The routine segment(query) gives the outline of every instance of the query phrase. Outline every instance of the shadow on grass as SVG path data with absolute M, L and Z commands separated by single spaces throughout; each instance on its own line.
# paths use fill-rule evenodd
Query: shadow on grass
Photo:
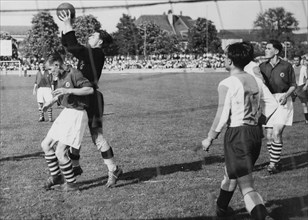
M 308 152 L 304 152 L 304 153 L 297 155 L 293 156 L 291 155 L 287 157 L 281 158 L 282 170 L 282 172 L 285 171 L 297 169 L 303 168 L 308 166 Z M 260 164 L 259 164 L 255 166 L 254 171 L 259 171 L 266 168 L 264 167 L 269 164 L 268 163 L 268 162 Z
M 32 159 L 36 157 L 39 158 L 43 158 L 44 154 L 43 152 L 36 152 L 36 153 L 21 155 L 15 156 L 3 157 L 5 158 L 0 158 L 0 162 L 9 161 L 19 161 L 25 159 Z
M 286 220 L 307 219 L 308 215 L 308 195 L 300 197 L 296 197 L 285 199 L 281 199 L 269 201 L 265 204 L 268 210 L 271 210 L 269 214 L 275 220 Z M 242 209 L 235 210 L 235 215 L 230 218 L 223 218 L 226 220 L 250 220 L 251 218 L 245 208 L 240 208 Z M 197 217 L 184 217 L 164 218 L 158 219 L 160 218 L 154 218 L 157 220 L 174 220 L 178 219 L 185 220 L 217 220 L 217 217 L 211 216 L 199 216 Z
M 86 190 L 88 189 L 97 187 L 105 185 L 107 182 L 107 180 L 108 176 L 104 176 L 99 178 L 83 181 L 78 182 L 80 192 L 81 191 Z
M 306 120 L 296 120 L 298 121 L 293 121 L 293 124 L 303 123 L 304 125 L 305 121 Z
M 308 219 L 308 195 L 305 195 L 305 196 L 289 198 L 285 199 L 280 199 L 269 201 L 265 204 L 268 210 L 271 217 L 275 220 L 285 220 Z M 240 209 L 235 211 L 236 215 L 236 219 L 246 219 L 250 216 L 249 215 L 245 208 Z
M 177 219 L 182 220 L 218 220 L 217 217 L 203 216 L 200 216 L 196 217 L 186 217 L 180 218 L 182 217 L 168 218 L 157 218 L 151 220 L 179 220 Z M 224 220 L 230 220 L 232 219 L 230 218 L 224 218 Z M 234 217 L 232 220 L 235 220 Z
M 167 115 L 171 115 L 185 113 L 189 113 L 202 110 L 216 109 L 217 108 L 217 104 L 212 104 L 214 105 L 201 106 L 197 107 L 185 108 L 180 109 L 166 110 L 143 112 L 133 113 L 131 114 L 119 115 L 118 118 L 131 118 L 133 117 L 138 118 L 154 117 L 162 115 L 162 116 Z
M 278 220 L 288 220 L 293 217 L 307 217 L 307 218 L 304 219 L 308 219 L 308 199 L 308 195 L 303 195 L 305 196 L 296 197 L 285 199 L 280 199 L 269 201 L 266 204 L 267 208 L 269 206 L 274 206 L 274 207 L 270 213 L 273 218 Z
M 206 165 L 214 163 L 220 163 L 224 162 L 224 158 L 219 156 L 210 156 L 203 160 L 187 163 L 169 165 L 156 167 L 145 168 L 124 173 L 119 179 L 125 182 L 116 185 L 116 187 L 120 187 L 124 186 L 138 183 L 146 181 L 161 175 L 166 175 L 178 172 L 184 172 L 197 171 L 201 170 L 203 165 Z M 84 181 L 79 182 L 80 186 L 80 190 L 84 190 L 95 187 L 99 186 L 104 185 L 107 180 L 104 182 L 103 180 L 107 178 L 106 176 L 100 178 Z

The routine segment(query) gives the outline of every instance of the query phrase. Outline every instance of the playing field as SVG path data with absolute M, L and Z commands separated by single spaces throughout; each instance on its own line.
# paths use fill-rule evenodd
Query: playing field
M 215 202 L 223 175 L 223 159 L 222 134 L 208 153 L 200 151 L 192 151 L 206 136 L 216 112 L 217 100 L 217 86 L 219 81 L 229 75 L 223 72 L 189 73 L 174 73 L 153 73 L 103 74 L 100 81 L 100 90 L 104 92 L 105 102 L 104 134 L 113 147 L 117 161 L 122 167 L 125 173 L 114 189 L 106 189 L 104 185 L 107 177 L 107 171 L 99 153 L 92 144 L 88 129 L 86 131 L 81 154 L 81 164 L 85 172 L 77 179 L 80 184 L 80 193 L 63 193 L 55 190 L 45 191 L 42 186 L 48 177 L 48 171 L 40 145 L 52 123 L 47 122 L 39 123 L 36 97 L 32 95 L 34 77 L 0 76 L 1 96 L 0 188 L 0 219 L 138 219 L 214 219 Z M 264 167 L 268 160 L 268 153 L 264 145 L 254 173 L 256 188 L 264 198 L 266 206 L 276 220 L 299 219 L 308 219 L 308 125 L 304 124 L 301 105 L 297 99 L 295 103 L 294 126 L 285 128 L 284 137 L 284 148 L 282 154 L 283 172 L 269 176 Z M 236 219 L 250 219 L 239 191 L 237 189 L 231 203 L 237 214 Z M 62 109 L 54 105 L 54 118 Z

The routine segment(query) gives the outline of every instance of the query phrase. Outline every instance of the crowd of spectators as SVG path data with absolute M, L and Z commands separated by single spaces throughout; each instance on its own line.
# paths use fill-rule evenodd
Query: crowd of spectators
M 104 68 L 105 69 L 110 71 L 115 70 L 119 71 L 129 69 L 162 69 L 179 68 L 200 69 L 211 68 L 215 69 L 224 67 L 224 54 L 213 54 L 207 53 L 209 54 L 197 55 L 185 54 L 163 55 L 149 55 L 146 60 L 141 57 L 135 56 L 134 57 L 130 56 L 121 56 L 107 57 Z
M 178 68 L 195 69 L 204 70 L 202 69 L 210 68 L 214 69 L 219 68 L 224 68 L 224 54 L 218 54 L 206 53 L 202 55 L 183 54 L 165 55 L 148 55 L 145 60 L 143 56 L 125 56 L 121 55 L 115 56 L 107 56 L 105 61 L 104 70 L 111 71 L 123 71 L 129 69 L 174 69 Z M 29 60 L 31 59 L 25 60 L 25 59 L 20 62 L 20 66 L 17 62 L 0 62 L 0 70 L 3 71 L 17 70 L 22 71 L 25 75 L 27 71 L 34 70 L 38 70 L 38 65 L 39 63 L 37 59 Z M 73 67 L 77 68 L 78 61 L 75 57 L 71 59 L 65 59 L 65 64 L 71 65 Z M 260 63 L 265 61 L 262 57 L 258 57 L 256 61 Z

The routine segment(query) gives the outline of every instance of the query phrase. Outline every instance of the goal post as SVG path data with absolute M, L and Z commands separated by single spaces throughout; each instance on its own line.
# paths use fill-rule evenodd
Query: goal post
M 17 75 L 22 76 L 22 71 L 21 64 L 20 60 L 10 60 L 6 61 L 0 61 L 0 75 Z

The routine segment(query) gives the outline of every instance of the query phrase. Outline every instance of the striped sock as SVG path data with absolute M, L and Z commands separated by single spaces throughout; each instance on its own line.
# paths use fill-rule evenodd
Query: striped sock
M 46 155 L 45 153 L 45 159 L 47 163 L 50 173 L 52 176 L 56 176 L 60 175 L 61 172 L 60 171 L 58 160 L 55 154 L 54 153 L 52 154 Z
M 68 162 L 64 164 L 60 164 L 60 168 L 68 184 L 69 183 L 74 183 L 76 182 L 76 178 L 74 176 L 72 164 L 71 160 L 68 161 Z
M 38 103 L 39 105 L 39 110 L 38 108 L 39 112 L 39 116 L 40 118 L 44 118 L 44 113 L 42 107 L 43 107 L 43 103 Z
M 49 108 L 48 111 L 48 117 L 51 122 L 52 119 L 52 108 Z
M 283 144 L 282 143 L 278 143 L 272 142 L 270 156 L 270 162 L 271 164 L 275 164 L 279 162 Z

